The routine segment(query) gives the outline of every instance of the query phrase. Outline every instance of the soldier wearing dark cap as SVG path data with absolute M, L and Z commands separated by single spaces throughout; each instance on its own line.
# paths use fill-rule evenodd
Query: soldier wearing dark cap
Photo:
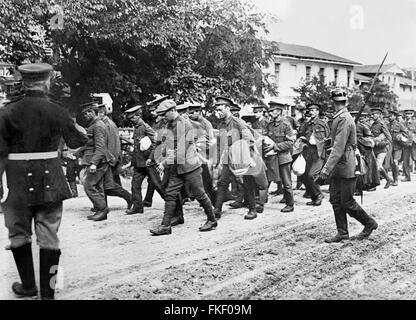
M 230 162 L 230 149 L 235 142 L 244 141 L 248 144 L 251 150 L 249 151 L 252 153 L 254 149 L 254 138 L 246 123 L 232 114 L 231 111 L 232 106 L 235 105 L 231 99 L 224 97 L 217 97 L 215 104 L 215 115 L 222 121 L 219 126 L 219 140 L 222 169 L 218 184 L 218 188 L 215 206 L 215 214 L 217 218 L 221 217 L 223 203 L 226 191 L 231 181 L 233 174 L 229 166 L 235 164 Z M 245 219 L 254 219 L 257 217 L 255 196 L 255 181 L 253 175 L 243 175 L 244 198 L 247 203 L 250 211 L 246 214 Z
M 240 115 L 241 107 L 236 104 L 236 103 L 232 101 L 231 100 L 232 104 L 230 107 L 230 111 L 233 116 L 237 118 L 240 118 Z
M 142 194 L 141 190 L 143 181 L 147 176 L 162 198 L 164 200 L 165 194 L 161 184 L 160 176 L 154 169 L 150 167 L 152 162 L 149 158 L 155 144 L 155 140 L 156 132 L 143 119 L 142 106 L 135 106 L 125 111 L 126 116 L 134 124 L 134 134 L 133 138 L 134 142 L 134 147 L 131 164 L 134 170 L 131 187 L 132 193 L 132 199 L 133 207 L 127 210 L 126 213 L 130 215 L 138 213 L 143 213 L 143 207 Z
M 190 121 L 180 116 L 176 110 L 176 103 L 172 100 L 166 100 L 161 103 L 156 111 L 161 115 L 163 115 L 168 122 L 166 129 L 168 135 L 165 144 L 161 144 L 154 149 L 151 156 L 159 165 L 160 170 L 163 170 L 165 166 L 172 165 L 170 172 L 169 180 L 165 192 L 165 210 L 163 219 L 161 225 L 149 231 L 154 235 L 163 235 L 171 233 L 171 221 L 176 209 L 177 205 L 176 201 L 185 182 L 189 183 L 196 199 L 202 206 L 207 217 L 206 223 L 198 229 L 201 231 L 209 231 L 215 228 L 217 224 L 210 199 L 205 192 L 202 181 L 200 164 L 195 145 L 195 139 L 193 133 L 193 128 Z
M 324 142 L 329 135 L 330 131 L 326 122 L 319 118 L 319 113 L 321 106 L 317 104 L 309 104 L 307 108 L 311 116 L 311 120 L 307 122 L 306 126 L 303 130 L 303 134 L 300 138 L 307 144 L 303 151 L 303 153 L 306 163 L 305 174 L 301 176 L 306 189 L 307 194 L 310 195 L 312 201 L 306 204 L 310 206 L 320 206 L 322 202 L 323 196 L 319 184 L 316 183 L 315 180 L 323 165 L 325 157 Z
M 401 182 L 406 182 L 411 181 L 411 168 L 412 166 L 411 161 L 416 159 L 416 121 L 413 120 L 414 110 L 405 110 L 405 120 L 404 125 L 408 131 L 409 139 L 404 143 L 403 150 L 403 169 L 405 177 Z
M 273 119 L 268 125 L 267 128 L 266 135 L 270 137 L 275 143 L 272 149 L 277 152 L 277 155 L 279 167 L 279 173 L 282 183 L 284 192 L 283 193 L 283 198 L 281 204 L 284 200 L 286 207 L 281 210 L 281 212 L 292 212 L 294 209 L 294 202 L 291 175 L 291 161 L 292 163 L 291 150 L 296 138 L 291 125 L 287 121 L 283 120 L 284 105 L 274 102 L 270 102 L 269 112 Z M 264 152 L 267 152 L 271 150 L 265 149 Z
M 386 179 L 385 189 L 389 188 L 393 181 L 391 177 L 388 174 L 386 170 L 383 166 L 388 150 L 392 142 L 392 138 L 389 130 L 386 124 L 384 123 L 382 115 L 382 110 L 379 108 L 371 108 L 371 114 L 374 121 L 370 129 L 371 129 L 375 142 L 374 153 L 377 159 L 377 163 L 380 175 Z
M 53 69 L 51 65 L 40 63 L 23 65 L 18 68 L 22 76 L 25 95 L 11 102 L 0 109 L 0 199 L 3 195 L 1 180 L 4 170 L 6 173 L 9 192 L 6 202 L 2 204 L 6 226 L 9 232 L 10 247 L 14 257 L 21 281 L 12 285 L 13 292 L 19 296 L 37 296 L 37 290 L 33 262 L 31 240 L 32 230 L 31 225 L 33 220 L 38 244 L 40 248 L 40 295 L 42 299 L 53 299 L 55 291 L 55 282 L 61 253 L 57 234 L 61 221 L 63 200 L 71 198 L 71 194 L 58 156 L 58 147 L 62 136 L 69 148 L 79 148 L 87 142 L 87 137 L 76 123 L 71 119 L 67 110 L 53 102 L 47 97 L 50 86 L 50 75 Z
M 360 240 L 369 237 L 373 231 L 378 227 L 376 221 L 367 214 L 354 199 L 354 195 L 357 179 L 355 174 L 356 164 L 355 149 L 357 144 L 356 129 L 354 120 L 346 107 L 347 96 L 344 90 L 338 89 L 331 92 L 335 107 L 335 112 L 334 119 L 331 130 L 331 144 L 332 148 L 326 162 L 319 175 L 319 180 L 323 181 L 329 179 L 330 202 L 333 208 L 337 229 L 337 235 L 324 241 L 330 243 L 339 242 L 349 238 L 347 217 L 347 213 L 364 225 L 363 231 L 356 236 L 350 238 Z
M 390 164 L 392 169 L 393 181 L 392 186 L 398 186 L 399 164 L 400 159 L 401 161 L 402 155 L 403 143 L 408 140 L 409 136 L 408 137 L 408 132 L 405 126 L 397 121 L 398 112 L 393 110 L 389 110 L 389 122 L 388 127 L 390 131 L 392 138 L 392 155 Z

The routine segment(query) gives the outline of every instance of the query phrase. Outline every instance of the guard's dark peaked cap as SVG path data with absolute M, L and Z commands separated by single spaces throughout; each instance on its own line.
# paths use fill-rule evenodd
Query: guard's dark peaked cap
M 257 105 L 253 105 L 252 108 L 253 110 L 258 109 L 263 109 L 267 106 L 263 105 L 255 104 Z
M 234 104 L 232 106 L 231 104 L 230 111 L 234 112 L 235 111 L 241 111 L 241 107 L 236 104 L 232 103 Z
M 234 105 L 234 101 L 233 103 L 232 99 L 226 97 L 220 96 L 215 98 L 216 102 L 215 100 L 215 105 L 220 105 L 224 104 L 227 105 L 232 106 Z
M 413 113 L 413 115 L 415 111 L 410 109 L 408 109 L 404 110 L 405 115 L 407 113 Z
M 25 64 L 18 67 L 18 71 L 21 73 L 23 81 L 30 81 L 34 82 L 39 81 L 46 80 L 50 75 L 53 70 L 53 68 L 50 64 L 44 63 L 32 63 L 30 64 Z
M 397 116 L 398 114 L 399 116 L 399 112 L 394 110 L 388 110 L 389 115 L 390 114 L 393 114 Z
M 142 106 L 140 105 L 136 105 L 138 106 L 135 106 L 131 108 L 130 108 L 124 112 L 126 115 L 126 116 L 130 117 L 135 115 L 137 113 L 142 109 Z
M 173 100 L 169 99 L 170 100 L 165 100 L 161 103 L 160 103 L 155 112 L 158 114 L 163 114 L 170 110 L 170 109 L 175 108 L 176 108 L 176 104 Z

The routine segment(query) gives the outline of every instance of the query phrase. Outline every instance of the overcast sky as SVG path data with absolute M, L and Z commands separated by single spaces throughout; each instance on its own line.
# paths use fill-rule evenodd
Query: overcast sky
M 269 25 L 269 39 L 283 42 L 309 46 L 364 64 L 379 64 L 388 50 L 389 53 L 386 63 L 395 63 L 402 67 L 416 67 L 416 0 L 281 0 L 251 0 L 258 8 L 275 16 L 279 19 L 277 23 Z

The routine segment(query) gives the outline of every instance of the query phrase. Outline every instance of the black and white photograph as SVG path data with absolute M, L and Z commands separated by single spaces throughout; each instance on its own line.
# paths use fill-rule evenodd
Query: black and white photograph
M 0 0 L 0 300 L 126 300 L 159 302 L 153 317 L 207 318 L 257 315 L 256 302 L 290 300 L 416 300 L 416 0 Z

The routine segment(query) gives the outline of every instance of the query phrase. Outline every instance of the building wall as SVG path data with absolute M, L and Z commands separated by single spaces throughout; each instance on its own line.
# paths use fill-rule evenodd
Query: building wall
M 391 90 L 398 96 L 398 106 L 399 110 L 411 108 L 416 110 L 416 79 L 414 82 L 414 88 L 413 107 L 412 104 L 412 94 L 411 85 L 409 85 L 410 81 L 409 79 L 406 79 L 399 75 L 395 73 L 391 72 L 385 72 L 378 77 L 383 82 L 389 85 Z M 406 83 L 406 85 L 403 84 Z
M 303 59 L 295 59 L 283 57 L 275 57 L 274 62 L 270 63 L 268 67 L 263 71 L 275 76 L 274 80 L 278 87 L 278 98 L 282 99 L 293 100 L 296 95 L 292 88 L 300 85 L 302 81 L 306 81 L 306 68 L 310 66 L 310 79 L 314 76 L 319 76 L 320 69 L 323 68 L 324 72 L 325 80 L 327 83 L 335 81 L 335 69 L 338 69 L 338 74 L 337 85 L 342 86 L 353 86 L 354 82 L 354 77 L 353 66 L 341 65 L 323 62 L 302 60 Z M 275 64 L 279 64 L 278 75 L 276 72 Z M 348 83 L 348 71 L 350 71 L 350 80 Z M 270 99 L 275 98 L 266 95 L 266 99 Z

